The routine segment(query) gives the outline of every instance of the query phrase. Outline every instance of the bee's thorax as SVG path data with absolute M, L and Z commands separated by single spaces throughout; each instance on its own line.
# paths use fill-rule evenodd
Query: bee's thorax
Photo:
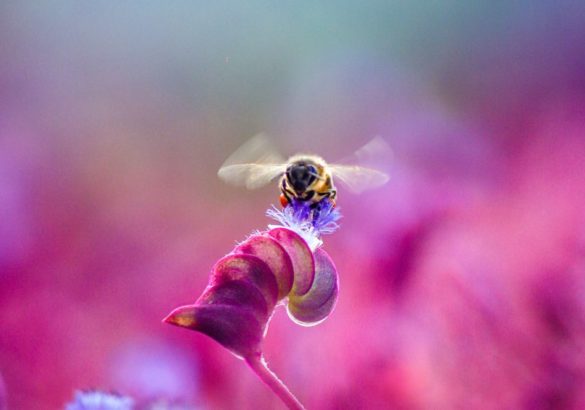
M 318 163 L 304 158 L 299 158 L 289 164 L 282 179 L 281 186 L 282 195 L 290 202 L 291 197 L 302 201 L 319 202 L 325 198 L 329 198 L 334 199 L 336 193 L 333 187 L 331 177 L 326 170 L 325 164 Z

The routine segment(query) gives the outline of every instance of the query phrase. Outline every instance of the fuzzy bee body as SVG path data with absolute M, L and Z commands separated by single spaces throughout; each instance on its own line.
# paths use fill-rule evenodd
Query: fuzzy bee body
M 328 166 L 321 157 L 308 155 L 299 155 L 289 159 L 286 170 L 280 180 L 281 198 L 280 196 L 281 204 L 285 206 L 291 202 L 293 198 L 300 201 L 309 202 L 314 206 L 326 198 L 334 202 L 337 195 L 337 191 L 333 184 L 333 178 Z

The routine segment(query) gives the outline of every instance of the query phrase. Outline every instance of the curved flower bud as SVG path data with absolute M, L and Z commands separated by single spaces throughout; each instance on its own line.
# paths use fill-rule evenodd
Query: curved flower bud
M 278 295 L 278 285 L 275 276 L 266 263 L 256 256 L 245 254 L 230 254 L 218 261 L 212 270 L 210 284 L 194 305 L 188 305 L 175 309 L 164 321 L 168 323 L 198 331 L 208 335 L 227 348 L 239 357 L 243 357 L 260 352 L 260 344 L 267 324 L 276 304 Z
M 265 232 L 256 233 L 240 244 L 229 254 L 218 261 L 212 269 L 208 286 L 194 304 L 177 308 L 165 318 L 164 322 L 197 331 L 207 335 L 247 362 L 251 368 L 291 409 L 302 409 L 302 405 L 276 376 L 268 368 L 262 356 L 261 344 L 269 321 L 277 304 L 288 296 L 288 315 L 294 322 L 306 326 L 316 325 L 325 319 L 333 310 L 338 296 L 338 276 L 335 266 L 326 252 L 318 248 L 322 243 L 321 234 L 333 232 L 341 215 L 332 202 L 321 203 L 314 207 L 307 203 L 296 201 L 282 211 L 270 210 L 268 214 L 281 223 Z
M 278 227 L 263 233 L 254 234 L 235 248 L 233 252 L 218 261 L 212 269 L 209 285 L 195 303 L 175 309 L 164 321 L 182 327 L 201 332 L 211 337 L 239 357 L 244 358 L 261 353 L 261 342 L 270 318 L 277 303 L 288 296 L 288 315 L 297 323 L 304 325 L 314 325 L 325 319 L 333 311 L 338 291 L 338 278 L 335 266 L 324 250 L 318 249 L 313 253 L 303 238 L 291 229 Z

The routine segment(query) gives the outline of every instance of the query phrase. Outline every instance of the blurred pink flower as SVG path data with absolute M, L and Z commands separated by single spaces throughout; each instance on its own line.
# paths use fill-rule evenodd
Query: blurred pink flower
M 1 373 L 0 376 L 0 410 L 6 410 L 7 408 L 7 398 L 5 385 Z
M 134 410 L 134 401 L 129 397 L 116 394 L 100 392 L 101 391 L 76 391 L 73 401 L 65 405 L 65 410 Z

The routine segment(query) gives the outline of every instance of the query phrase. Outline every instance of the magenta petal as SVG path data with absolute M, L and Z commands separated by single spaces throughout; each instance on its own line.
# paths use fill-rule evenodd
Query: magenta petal
M 314 280 L 315 268 L 315 262 L 311 251 L 304 239 L 295 232 L 286 228 L 274 228 L 266 233 L 277 240 L 287 252 L 292 262 L 294 274 L 294 282 L 291 295 L 302 295 L 308 292 Z
M 268 309 L 267 303 L 264 297 L 257 287 L 251 281 L 245 280 L 232 280 L 223 283 L 208 287 L 200 297 L 195 304 L 198 305 L 222 305 L 243 306 L 247 308 L 256 315 L 257 319 L 261 322 L 266 322 L 273 311 Z
M 275 277 L 269 268 L 267 264 L 257 257 L 252 255 L 242 254 L 230 254 L 217 262 L 212 271 L 211 286 L 217 285 L 234 280 L 249 280 L 255 285 L 264 297 L 266 301 L 269 312 L 275 307 L 278 295 L 278 285 Z
M 279 242 L 269 236 L 259 235 L 254 235 L 247 239 L 246 241 L 235 248 L 234 253 L 242 253 L 256 256 L 266 263 L 275 276 L 278 284 L 278 300 L 282 299 L 288 295 L 293 285 L 294 273 L 291 259 L 283 247 Z
M 225 347 L 238 357 L 247 357 L 260 352 L 260 345 L 262 340 L 265 324 L 258 321 L 253 312 L 243 306 L 221 305 L 188 305 L 175 309 L 163 322 L 201 332 L 212 338 Z
M 317 249 L 314 254 L 316 267 L 315 274 L 315 279 L 310 290 L 304 295 L 300 296 L 292 295 L 289 297 L 288 312 L 292 320 L 302 325 L 309 326 L 317 324 L 323 320 L 330 314 L 334 307 L 337 300 L 338 292 L 338 276 L 336 268 L 331 259 L 325 251 L 321 249 Z

